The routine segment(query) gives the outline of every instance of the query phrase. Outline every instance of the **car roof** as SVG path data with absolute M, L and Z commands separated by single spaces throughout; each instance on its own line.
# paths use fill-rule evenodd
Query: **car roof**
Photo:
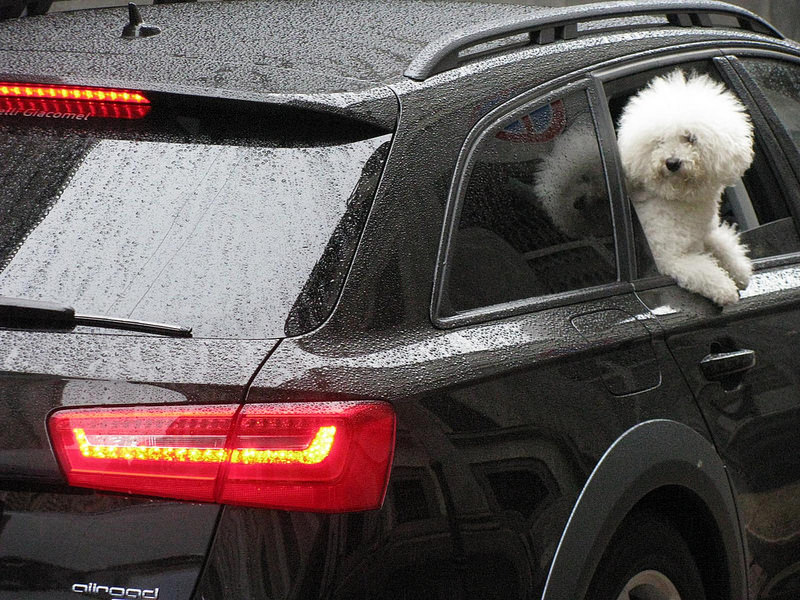
M 523 18 L 541 9 L 525 6 L 418 0 L 306 0 L 278 1 L 236 0 L 237 1 L 140 6 L 144 22 L 161 27 L 161 34 L 148 38 L 122 39 L 121 32 L 128 19 L 127 7 L 74 11 L 0 22 L 0 45 L 5 63 L 29 73 L 65 77 L 98 72 L 134 81 L 234 90 L 297 94 L 355 92 L 401 78 L 409 63 L 428 43 L 458 28 L 500 18 Z
M 579 20 L 654 10 L 674 25 L 705 26 L 702 10 L 736 10 L 741 28 L 770 33 L 769 28 L 752 13 L 712 0 L 621 0 L 563 8 L 432 0 L 237 0 L 222 2 L 178 3 L 140 7 L 144 21 L 161 29 L 154 37 L 124 38 L 122 32 L 129 19 L 127 7 L 81 10 L 0 22 L 0 64 L 10 65 L 0 78 L 15 81 L 59 82 L 81 85 L 130 87 L 149 90 L 257 100 L 337 112 L 392 129 L 397 115 L 397 101 L 387 85 L 401 81 L 418 80 L 460 64 L 462 48 L 521 32 L 537 39 L 548 37 L 547 27 L 558 40 L 578 36 Z

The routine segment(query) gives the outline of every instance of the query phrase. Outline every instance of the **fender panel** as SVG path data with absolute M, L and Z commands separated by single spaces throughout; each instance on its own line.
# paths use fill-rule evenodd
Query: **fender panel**
M 747 596 L 745 560 L 738 517 L 725 467 L 712 444 L 692 428 L 671 420 L 650 420 L 634 426 L 619 437 L 598 462 L 577 500 L 557 548 L 541 600 L 582 599 L 604 550 L 618 527 L 635 504 L 651 491 L 667 485 L 681 486 L 695 493 L 705 502 L 721 533 L 729 568 L 731 600 L 745 600 Z

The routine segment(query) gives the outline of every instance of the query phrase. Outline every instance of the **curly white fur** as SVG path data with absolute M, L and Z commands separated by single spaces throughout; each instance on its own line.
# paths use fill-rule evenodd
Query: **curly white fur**
M 738 302 L 738 290 L 747 287 L 752 273 L 752 265 L 735 229 L 720 221 L 719 210 L 721 194 L 725 186 L 734 184 L 751 164 L 753 156 L 753 132 L 750 120 L 739 100 L 721 84 L 704 75 L 685 76 L 680 70 L 661 77 L 656 77 L 627 103 L 619 121 L 618 144 L 629 192 L 659 272 L 675 278 L 679 286 L 702 295 L 722 306 Z
M 606 184 L 594 129 L 591 123 L 576 121 L 554 141 L 551 151 L 543 159 L 537 170 L 534 192 L 540 204 L 556 227 L 570 238 L 579 239 L 589 236 L 600 237 L 608 235 L 611 230 L 609 203 L 606 193 Z

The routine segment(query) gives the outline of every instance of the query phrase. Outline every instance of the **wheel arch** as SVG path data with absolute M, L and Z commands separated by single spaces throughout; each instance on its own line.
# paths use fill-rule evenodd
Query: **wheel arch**
M 632 510 L 645 506 L 663 511 L 687 539 L 693 552 L 700 551 L 715 541 L 722 555 L 718 561 L 699 558 L 701 570 L 705 567 L 704 584 L 713 584 L 713 597 L 745 600 L 747 592 L 745 562 L 738 516 L 725 467 L 711 442 L 689 426 L 670 420 L 654 420 L 641 423 L 626 431 L 609 448 L 595 467 L 576 502 L 555 553 L 541 600 L 583 599 L 596 567 L 605 549 L 618 527 Z M 728 577 L 719 582 L 720 571 Z M 704 539 L 703 532 L 711 536 Z
M 665 516 L 686 542 L 690 549 L 699 569 L 707 595 L 708 600 L 726 600 L 731 597 L 731 583 L 728 579 L 730 569 L 724 552 L 719 551 L 724 548 L 722 533 L 709 508 L 700 496 L 694 491 L 682 486 L 669 485 L 654 490 L 640 500 L 632 510 L 648 510 Z

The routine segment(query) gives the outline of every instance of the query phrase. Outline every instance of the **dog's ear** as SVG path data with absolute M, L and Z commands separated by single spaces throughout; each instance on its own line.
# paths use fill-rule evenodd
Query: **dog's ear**
M 742 135 L 732 136 L 730 143 L 727 147 L 727 156 L 722 159 L 727 162 L 729 169 L 729 179 L 724 183 L 732 184 L 743 175 L 752 164 L 754 153 L 752 133 L 752 125 L 745 130 L 750 135 L 746 135 L 743 130 Z M 742 125 L 741 129 L 746 129 Z
M 652 151 L 658 142 L 660 131 L 653 126 L 653 113 L 659 111 L 657 106 L 654 110 L 652 100 L 657 100 L 660 96 L 656 88 L 648 86 L 631 98 L 625 106 L 619 119 L 617 134 L 617 139 L 621 162 L 627 181 L 635 187 L 645 184 L 650 181 L 654 168 L 651 158 Z
M 705 74 L 694 74 L 685 80 L 683 89 L 673 97 L 675 105 L 682 103 L 681 118 L 689 131 L 695 134 L 697 140 L 695 145 L 704 161 L 707 175 L 723 185 L 732 184 L 749 168 L 753 158 L 753 126 L 744 106 L 737 97 L 720 82 Z
M 754 156 L 753 141 L 753 126 L 746 109 L 732 92 L 724 89 L 713 100 L 707 110 L 703 130 L 698 133 L 698 145 L 711 163 L 707 165 L 719 179 L 721 184 L 731 184 L 741 177 L 751 164 Z

